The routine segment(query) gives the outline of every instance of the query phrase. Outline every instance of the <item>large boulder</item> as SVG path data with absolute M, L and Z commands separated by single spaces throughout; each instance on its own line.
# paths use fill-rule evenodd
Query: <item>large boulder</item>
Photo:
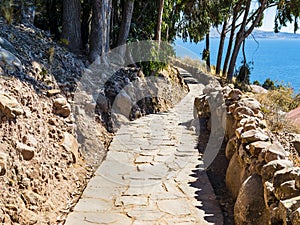
M 241 106 L 237 107 L 234 111 L 234 116 L 236 120 L 241 120 L 243 118 L 252 117 L 254 116 L 254 112 L 252 111 L 253 110 L 245 106 Z
M 0 60 L 1 64 L 4 64 L 7 68 L 12 69 L 19 68 L 17 69 L 22 70 L 22 64 L 20 60 L 13 54 L 9 51 L 6 50 L 2 48 L 0 48 Z
M 233 198 L 236 199 L 238 195 L 239 191 L 244 180 L 248 177 L 248 173 L 247 169 L 242 163 L 237 153 L 235 153 L 232 157 L 229 163 L 226 173 L 226 186 L 228 189 Z
M 249 150 L 252 156 L 257 157 L 258 157 L 261 152 L 265 149 L 267 148 L 272 144 L 269 142 L 262 141 L 258 141 L 256 142 L 250 143 L 249 148 Z
M 130 118 L 130 114 L 131 110 L 133 104 L 131 98 L 125 91 L 121 91 L 116 97 L 113 104 L 112 109 L 114 113 L 119 113 L 123 115 L 127 118 Z
M 256 99 L 252 98 L 243 98 L 239 101 L 239 105 L 240 104 L 249 108 L 256 114 L 258 114 L 260 112 L 261 106 L 261 105 Z
M 243 94 L 239 89 L 233 89 L 230 93 L 229 91 L 228 98 L 229 99 L 235 101 L 236 101 L 240 100 Z
M 260 129 L 256 129 L 258 130 L 250 130 L 245 132 L 241 134 L 242 143 L 250 143 L 258 141 L 268 141 L 269 139 L 269 137 Z
M 16 53 L 16 51 L 13 45 L 6 39 L 2 37 L 0 37 L 0 47 L 5 49 L 5 50 L 9 51 L 13 53 Z
M 282 145 L 278 142 L 274 142 L 273 144 L 268 147 L 269 148 L 264 149 L 264 154 L 265 160 L 267 163 L 274 160 L 286 159 L 288 157 L 289 153 L 285 151 Z
M 290 198 L 297 197 L 295 196 L 300 196 L 300 190 L 296 187 L 295 180 L 290 180 L 281 184 L 279 187 L 275 188 L 275 190 L 274 192 L 277 199 L 284 200 Z
M 250 85 L 250 88 L 253 93 L 262 94 L 264 94 L 268 92 L 267 90 L 262 87 L 258 85 Z
M 269 212 L 266 207 L 264 199 L 264 190 L 261 177 L 255 174 L 246 179 L 241 188 L 238 195 L 234 208 L 234 217 L 236 225 L 252 225 L 254 224 L 259 225 L 264 225 L 269 224 Z
M 300 167 L 291 167 L 289 168 L 285 168 L 276 172 L 275 173 L 273 179 L 273 184 L 275 188 L 280 187 L 280 185 L 287 181 L 294 180 L 298 177 L 300 176 Z

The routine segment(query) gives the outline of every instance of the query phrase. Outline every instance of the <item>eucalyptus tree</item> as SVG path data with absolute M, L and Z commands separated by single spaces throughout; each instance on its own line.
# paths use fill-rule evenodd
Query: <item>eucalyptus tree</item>
M 230 55 L 230 53 L 232 46 L 233 39 L 235 31 L 235 25 L 237 14 L 239 10 L 238 7 L 241 5 L 235 5 L 236 1 L 224 0 L 225 1 L 221 1 L 217 10 L 221 13 L 223 21 L 222 28 L 220 35 L 220 39 L 217 58 L 216 69 L 216 74 L 220 75 L 223 55 L 224 50 L 225 40 L 227 33 L 231 30 L 228 48 L 227 49 L 224 65 L 226 65 L 225 70 L 222 71 L 226 71 L 226 69 Z
M 233 6 L 233 13 L 231 21 L 231 31 L 228 49 L 223 69 L 223 74 L 227 74 L 228 80 L 231 80 L 234 74 L 234 70 L 236 63 L 237 57 L 242 45 L 255 28 L 261 26 L 263 17 L 266 9 L 276 7 L 276 12 L 274 32 L 278 32 L 282 26 L 286 26 L 288 22 L 290 23 L 294 23 L 294 32 L 298 31 L 298 19 L 300 15 L 300 1 L 296 0 L 259 0 L 255 1 L 247 0 L 237 0 Z M 230 59 L 229 67 L 227 72 L 227 63 Z
M 182 17 L 179 23 L 179 30 L 181 38 L 185 41 L 189 40 L 192 42 L 197 43 L 203 40 L 206 35 L 206 47 L 203 52 L 203 58 L 206 59 L 208 66 L 209 64 L 209 38 L 208 34 L 211 26 L 211 19 L 208 12 L 209 1 L 204 1 L 200 0 L 192 1 L 187 0 L 183 1 L 182 8 Z
M 130 29 L 133 12 L 134 6 L 134 0 L 126 0 L 128 1 L 123 1 L 122 8 L 122 18 L 120 27 L 120 31 L 118 37 L 118 46 L 125 44 L 128 38 L 129 33 Z
M 155 36 L 155 40 L 157 40 L 160 44 L 161 40 L 161 33 L 163 18 L 164 1 L 165 0 L 159 0 L 158 14 L 157 18 L 157 22 Z
M 292 1 L 286 0 L 279 0 L 276 12 L 275 21 L 275 25 L 274 30 L 275 32 L 279 32 L 282 27 L 283 26 L 287 26 L 288 23 L 293 23 L 294 27 L 294 33 L 296 33 L 296 32 L 299 28 L 298 20 L 300 15 L 300 1 L 298 0 L 290 0 Z
M 231 7 L 231 16 L 229 20 L 231 23 L 229 26 L 228 30 L 230 30 L 230 35 L 227 48 L 226 53 L 225 59 L 223 65 L 223 75 L 226 76 L 227 72 L 228 65 L 230 58 L 233 44 L 235 36 L 236 26 L 237 22 L 242 14 L 243 12 L 242 4 L 239 4 L 239 0 L 235 2 L 234 1 Z M 226 27 L 225 29 L 227 29 Z
M 277 1 L 264 0 L 260 0 L 255 3 L 251 10 L 251 5 L 252 1 L 250 0 L 242 0 L 237 3 L 242 5 L 243 12 L 242 19 L 241 23 L 237 25 L 238 29 L 238 32 L 236 33 L 234 47 L 231 56 L 229 66 L 227 73 L 227 79 L 230 80 L 232 79 L 237 58 L 239 52 L 242 44 L 245 40 L 252 32 L 254 28 L 260 26 L 262 23 L 263 16 L 266 9 L 277 5 Z
M 205 48 L 202 53 L 202 59 L 206 60 L 207 68 L 210 69 L 210 27 L 218 27 L 224 20 L 228 21 L 229 7 L 230 0 L 220 0 L 222 1 L 211 0 L 205 1 L 201 0 L 191 1 L 187 0 L 183 1 L 182 14 L 182 19 L 179 24 L 181 36 L 185 42 L 188 38 L 192 42 L 197 43 L 205 38 Z M 223 52 L 225 36 L 223 35 L 221 39 L 219 50 L 220 60 L 222 57 L 222 52 Z M 227 26 L 225 23 L 225 27 Z M 221 63 L 221 61 L 218 62 Z
M 110 39 L 110 26 L 111 16 L 112 2 L 111 0 L 93 0 L 92 3 L 92 20 L 91 25 L 90 42 L 90 46 L 89 57 L 90 61 L 94 61 L 97 59 L 101 60 L 105 65 L 106 61 L 104 57 L 104 53 L 108 51 L 110 46 L 109 47 Z
M 80 0 L 63 0 L 63 15 L 62 34 L 62 38 L 63 38 L 68 42 L 66 42 L 70 50 L 74 52 L 80 52 L 81 50 L 82 45 L 81 28 L 81 4 Z

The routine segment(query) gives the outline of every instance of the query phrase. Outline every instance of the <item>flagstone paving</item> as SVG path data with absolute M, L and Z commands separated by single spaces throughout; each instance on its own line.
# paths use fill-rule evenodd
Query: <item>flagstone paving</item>
M 223 224 L 223 216 L 204 168 L 201 156 L 196 148 L 197 140 L 197 135 L 191 124 L 193 120 L 193 105 L 194 97 L 200 94 L 204 87 L 200 84 L 189 84 L 190 91 L 184 99 L 168 112 L 150 115 L 146 116 L 121 127 L 116 134 L 111 144 L 106 158 L 96 172 L 94 177 L 90 181 L 81 198 L 73 210 L 69 215 L 66 222 L 67 225 L 114 224 L 125 225 L 144 225 L 177 224 L 184 225 L 195 224 L 200 225 L 214 224 L 219 225 Z

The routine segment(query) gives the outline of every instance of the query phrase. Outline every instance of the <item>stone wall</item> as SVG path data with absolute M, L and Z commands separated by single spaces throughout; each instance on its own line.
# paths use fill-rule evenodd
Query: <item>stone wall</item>
M 290 153 L 284 150 L 283 146 L 277 141 L 272 138 L 272 134 L 268 130 L 261 109 L 260 103 L 255 99 L 243 94 L 239 90 L 235 89 L 230 91 L 226 97 L 227 115 L 227 137 L 229 140 L 226 147 L 226 157 L 230 162 L 227 170 L 226 179 L 226 184 L 231 193 L 236 200 L 234 211 L 236 224 L 294 224 L 292 225 L 300 224 L 300 168 L 295 166 L 289 158 Z
M 226 148 L 225 153 L 226 157 L 229 162 L 226 173 L 226 185 L 227 189 L 235 200 L 234 209 L 234 219 L 236 225 L 265 225 L 269 224 L 274 225 L 300 225 L 300 167 L 296 166 L 292 160 L 291 153 L 286 150 L 279 141 L 280 137 L 274 134 L 269 131 L 259 102 L 249 94 L 244 94 L 239 90 L 230 85 L 221 88 L 216 79 L 222 84 L 222 80 L 208 75 L 189 65 L 184 64 L 177 60 L 173 60 L 173 64 L 186 70 L 192 74 L 200 82 L 207 86 L 204 90 L 204 95 L 196 98 L 194 104 L 194 117 L 200 119 L 200 126 L 203 119 L 208 121 L 208 130 L 213 126 L 214 120 L 218 117 L 213 117 L 214 111 L 219 111 L 218 118 L 219 124 L 224 123 L 225 131 Z M 217 104 L 221 108 L 226 108 L 225 114 L 226 122 L 224 120 L 223 110 L 217 110 L 211 108 L 212 104 L 209 100 L 212 95 L 216 96 L 218 94 L 223 96 L 223 105 Z M 294 144 L 296 149 L 292 154 L 297 154 L 297 140 Z M 212 130 L 210 133 L 210 138 L 216 134 Z
M 269 224 L 300 225 L 300 168 L 295 166 L 290 159 L 290 153 L 286 151 L 282 145 L 275 139 L 273 135 L 268 129 L 261 110 L 261 106 L 259 102 L 251 96 L 244 94 L 239 90 L 226 87 L 219 91 L 224 94 L 224 103 L 227 109 L 226 124 L 226 137 L 227 141 L 226 150 L 226 158 L 230 161 L 226 173 L 226 185 L 228 190 L 235 200 L 234 211 L 234 216 L 235 224 L 240 225 L 251 224 L 259 224 L 264 225 Z M 206 96 L 204 96 L 194 102 L 204 101 Z M 199 110 L 206 114 L 207 108 Z M 203 115 L 199 111 L 198 115 Z

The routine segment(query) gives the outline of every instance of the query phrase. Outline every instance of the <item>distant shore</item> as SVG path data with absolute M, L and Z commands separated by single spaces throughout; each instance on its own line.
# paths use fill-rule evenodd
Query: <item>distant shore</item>
M 281 38 L 273 38 L 265 35 L 264 38 L 257 36 L 255 40 L 252 38 L 246 40 L 246 50 L 247 62 L 253 62 L 250 80 L 252 82 L 256 80 L 262 83 L 268 78 L 269 78 L 278 84 L 288 85 L 294 89 L 295 93 L 300 93 L 300 66 L 299 62 L 300 56 L 300 34 L 295 34 L 298 38 L 287 39 Z M 187 42 L 177 39 L 175 42 L 175 49 L 177 57 L 188 57 L 201 60 L 201 54 L 204 48 L 204 41 L 198 43 L 198 44 Z M 211 38 L 211 44 L 210 48 L 211 56 L 211 64 L 216 66 L 216 61 L 219 42 L 219 38 Z M 243 59 L 241 53 L 238 58 L 236 68 L 238 69 Z M 261 32 L 265 34 L 270 32 Z M 229 41 L 225 41 L 225 45 Z

